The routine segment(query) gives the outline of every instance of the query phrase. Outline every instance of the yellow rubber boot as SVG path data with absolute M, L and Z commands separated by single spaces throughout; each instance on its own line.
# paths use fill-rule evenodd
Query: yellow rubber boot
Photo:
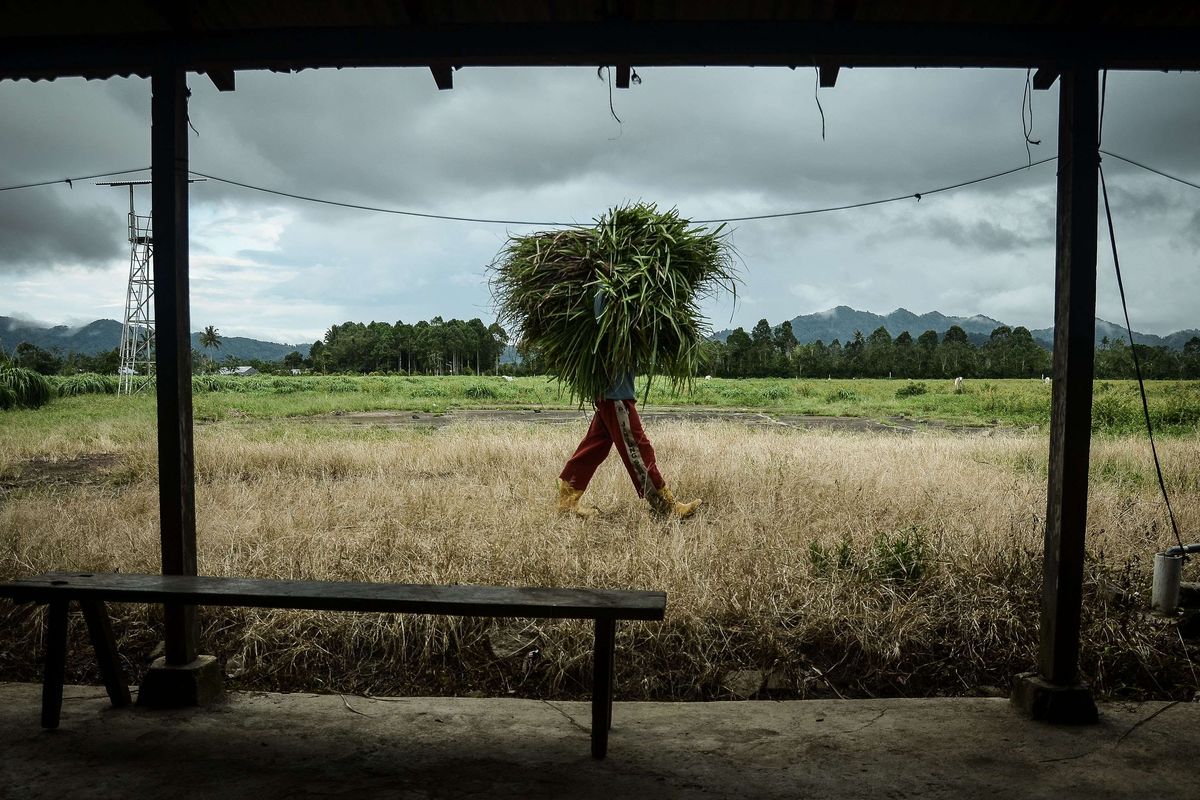
M 660 501 L 658 505 L 652 502 L 652 508 L 675 516 L 681 519 L 685 519 L 693 515 L 703 501 L 699 498 L 686 503 L 677 501 L 669 487 L 665 486 L 658 490 Z
M 599 509 L 591 506 L 580 506 L 580 500 L 585 490 L 578 490 L 560 478 L 558 483 L 559 495 L 558 510 L 562 513 L 571 514 L 584 519 L 589 519 L 599 515 Z

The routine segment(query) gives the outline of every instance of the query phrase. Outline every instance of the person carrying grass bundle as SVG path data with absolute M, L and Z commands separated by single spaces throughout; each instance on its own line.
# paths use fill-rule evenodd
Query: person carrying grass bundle
M 697 303 L 725 288 L 735 293 L 737 276 L 732 266 L 732 251 L 720 227 L 710 230 L 694 227 L 673 209 L 660 213 L 653 204 L 640 203 L 611 209 L 591 228 L 574 228 L 512 237 L 491 267 L 493 292 L 502 318 L 520 332 L 521 341 L 580 402 L 592 402 L 597 410 L 587 433 L 559 477 L 559 508 L 564 512 L 590 518 L 599 512 L 578 502 L 595 471 L 615 444 L 638 492 L 657 514 L 691 516 L 700 502 L 678 503 L 655 465 L 654 451 L 638 419 L 633 377 L 639 365 L 647 374 L 646 394 L 655 375 L 666 375 L 676 391 L 690 383 L 703 360 L 709 329 Z
M 636 409 L 635 371 L 627 370 L 618 376 L 594 402 L 595 412 L 587 432 L 559 476 L 559 511 L 590 519 L 600 513 L 596 507 L 580 505 L 580 500 L 595 472 L 615 445 L 639 497 L 647 500 L 652 510 L 661 515 L 674 515 L 682 519 L 691 516 L 702 503 L 700 498 L 686 503 L 677 501 L 658 470 L 653 447 L 645 433 Z M 604 305 L 603 294 L 596 292 L 594 310 L 597 320 L 601 317 Z

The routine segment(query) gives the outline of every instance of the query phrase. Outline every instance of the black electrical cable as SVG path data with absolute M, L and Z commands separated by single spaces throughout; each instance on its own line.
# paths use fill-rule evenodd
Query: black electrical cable
M 370 206 L 331 200 L 268 188 L 193 170 L 190 174 L 214 181 L 288 198 L 352 209 L 431 219 L 492 224 L 523 225 L 554 227 L 582 227 L 581 223 L 480 218 L 446 215 Z M 1024 165 L 1000 172 L 950 185 L 919 192 L 870 201 L 795 211 L 737 217 L 691 220 L 695 224 L 713 224 L 793 217 L 860 208 L 912 199 L 919 201 L 923 197 L 999 178 L 1055 160 L 1056 155 L 1034 162 L 1028 166 Z
M 70 177 L 25 184 L 4 187 L 0 187 L 0 192 L 12 190 L 31 188 L 56 184 L 61 183 L 66 183 L 69 185 L 76 181 L 81 181 L 96 178 L 122 175 L 139 172 L 150 171 L 150 167 L 109 172 L 80 176 L 74 176 Z
M 345 208 L 414 217 L 442 220 L 494 224 L 523 225 L 531 225 L 551 227 L 583 227 L 578 223 L 513 220 L 468 217 L 437 214 L 370 206 L 331 200 L 282 191 L 250 184 L 201 172 L 190 170 L 189 174 L 199 176 L 210 180 L 283 197 Z
M 371 206 L 332 200 L 265 187 L 201 172 L 190 170 L 189 174 L 238 187 L 293 199 L 351 209 L 438 220 L 491 224 L 554 227 L 584 227 L 584 224 L 575 222 L 519 220 L 471 217 L 430 213 Z M 869 201 L 801 210 L 735 217 L 691 220 L 694 224 L 715 224 L 795 217 L 862 208 L 913 199 L 919 201 L 924 197 L 984 182 L 1002 177 L 1056 160 L 1056 155 L 1022 166 L 934 189 Z M 29 188 L 60 183 L 146 171 L 151 168 L 118 171 L 4 187 L 0 187 L 0 191 Z
M 1200 184 L 1194 183 L 1190 181 L 1168 173 L 1126 157 L 1104 149 L 1100 149 L 1100 153 L 1138 167 L 1160 176 L 1193 188 L 1200 189 Z
M 1110 244 L 1122 307 L 1125 319 L 1130 348 L 1136 376 L 1153 460 L 1159 485 L 1173 533 L 1182 551 L 1184 546 L 1169 496 L 1156 446 L 1143 376 L 1137 349 L 1133 336 L 1119 261 L 1114 224 L 1103 168 L 1098 155 L 1097 164 L 1108 229 Z M 1100 146 L 1103 130 L 1103 114 L 1105 102 L 1107 70 L 1105 70 L 1102 82 L 1100 113 L 1098 131 L 1097 151 L 1101 153 Z M 1188 557 L 1184 550 L 1182 557 L 1186 561 Z
M 999 178 L 1056 160 L 1058 156 L 1053 156 L 1000 172 L 950 185 L 929 190 L 882 199 L 851 204 L 788 212 L 717 219 L 690 220 L 694 223 L 703 224 L 736 222 L 799 216 L 859 208 L 912 199 L 920 201 L 923 197 Z

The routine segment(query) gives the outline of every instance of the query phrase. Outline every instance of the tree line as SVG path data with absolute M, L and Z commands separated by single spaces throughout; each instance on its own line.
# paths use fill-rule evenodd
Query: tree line
M 857 331 L 849 341 L 798 343 L 789 321 L 773 327 L 764 318 L 748 332 L 738 327 L 724 340 L 709 343 L 706 371 L 717 377 L 955 378 L 960 377 L 1028 378 L 1051 374 L 1051 354 L 1023 327 L 999 326 L 979 345 L 959 326 L 951 326 L 943 335 L 929 329 L 914 339 L 906 330 L 894 338 L 884 326 L 866 336 Z M 295 350 L 278 362 L 238 359 L 226 354 L 220 362 L 220 334 L 209 325 L 200 338 L 205 351 L 192 351 L 196 371 L 215 371 L 219 365 L 250 364 L 262 372 L 301 369 L 327 373 L 494 374 L 500 370 L 500 357 L 509 343 L 509 334 L 497 323 L 486 325 L 478 318 L 466 320 L 434 318 L 416 323 L 347 322 L 329 327 L 323 338 L 313 343 L 308 357 Z M 92 355 L 47 350 L 23 341 L 10 353 L 0 354 L 0 359 L 47 375 L 86 372 L 116 374 L 119 359 L 116 349 Z M 1145 379 L 1200 379 L 1200 337 L 1192 337 L 1180 351 L 1161 346 L 1135 345 Z M 1124 340 L 1105 337 L 1095 351 L 1095 375 L 1099 380 L 1136 378 L 1131 348 Z M 516 344 L 520 362 L 503 365 L 506 374 L 542 374 L 537 354 Z
M 831 342 L 798 343 L 789 321 L 773 327 L 763 318 L 748 333 L 741 327 L 731 332 L 724 342 L 713 342 L 709 361 L 711 374 L 718 377 L 954 378 L 961 377 L 1029 378 L 1051 374 L 1052 354 L 1035 340 L 1027 328 L 1002 325 L 993 330 L 987 340 L 977 346 L 961 326 L 951 326 L 943 335 L 929 329 L 915 338 L 906 330 L 895 337 L 882 325 L 866 337 L 858 330 L 845 344 L 836 338 Z M 1200 337 L 1193 337 L 1180 352 L 1161 346 L 1136 345 L 1144 376 L 1148 379 L 1200 379 Z M 1096 378 L 1135 378 L 1131 349 L 1124 341 L 1104 339 L 1096 352 Z
M 373 321 L 367 324 L 350 321 L 330 327 L 323 338 L 313 343 L 304 365 L 320 372 L 402 372 L 408 374 L 479 374 L 498 370 L 501 355 L 510 340 L 507 333 L 497 322 L 487 326 L 478 318 L 465 321 L 457 319 L 444 320 L 438 315 L 431 319 L 410 324 L 399 321 L 393 324 Z M 285 357 L 285 365 L 299 357 L 299 352 Z

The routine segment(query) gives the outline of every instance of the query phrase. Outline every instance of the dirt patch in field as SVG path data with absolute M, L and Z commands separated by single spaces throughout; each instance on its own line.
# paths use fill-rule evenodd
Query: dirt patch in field
M 119 455 L 111 453 L 93 453 L 72 458 L 55 460 L 40 458 L 31 459 L 17 466 L 14 472 L 0 477 L 0 499 L 15 491 L 35 488 L 40 489 L 101 483 L 105 481 L 105 473 L 119 463 Z
M 658 422 L 725 422 L 741 424 L 751 427 L 784 427 L 791 428 L 903 434 L 937 430 L 968 434 L 978 434 L 995 430 L 989 427 L 954 425 L 939 421 L 894 417 L 879 419 L 859 417 L 813 416 L 719 409 L 649 409 L 639 413 L 648 426 Z M 502 424 L 523 423 L 558 425 L 586 423 L 591 417 L 591 410 L 546 410 L 468 409 L 440 413 L 380 411 L 337 413 L 315 417 L 295 418 L 299 421 L 362 427 L 403 428 L 412 427 L 442 427 L 456 423 L 473 422 Z

